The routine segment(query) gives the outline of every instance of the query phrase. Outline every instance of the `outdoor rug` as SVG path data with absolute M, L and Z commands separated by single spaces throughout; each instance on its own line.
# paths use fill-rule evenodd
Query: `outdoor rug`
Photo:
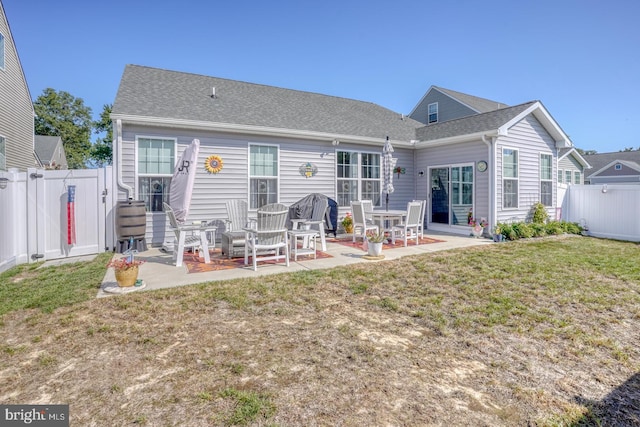
M 352 241 L 352 237 L 348 237 L 344 238 L 339 238 L 327 241 L 333 242 L 349 247 L 356 248 L 365 251 L 367 250 L 363 246 L 363 242 L 361 239 L 357 239 L 355 243 Z M 400 239 L 396 239 L 395 245 L 392 244 L 390 240 L 383 244 L 383 250 L 393 249 L 398 248 L 404 248 L 404 240 Z M 419 239 L 419 245 L 423 245 L 428 244 L 444 242 L 443 240 L 434 239 L 432 238 L 424 237 Z M 415 239 L 408 240 L 408 247 L 415 246 Z
M 211 264 L 205 264 L 203 259 L 199 257 L 197 253 L 185 253 L 183 259 L 183 265 L 187 266 L 188 273 L 196 273 L 218 271 L 245 267 L 244 262 L 244 257 L 234 258 L 230 259 L 222 255 L 220 248 L 210 250 Z M 278 261 L 272 260 L 258 262 L 258 266 L 263 265 L 280 263 L 284 264 L 284 259 Z M 298 262 L 303 262 L 314 259 L 312 255 L 298 255 Z M 316 259 L 331 258 L 332 256 L 324 252 L 318 250 Z M 252 257 L 249 255 L 249 266 L 252 266 Z

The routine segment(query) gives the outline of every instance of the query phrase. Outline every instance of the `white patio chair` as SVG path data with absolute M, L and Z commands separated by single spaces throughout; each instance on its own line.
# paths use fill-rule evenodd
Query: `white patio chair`
M 312 214 L 310 219 L 292 219 L 292 229 L 296 230 L 302 227 L 312 230 L 317 230 L 320 237 L 322 251 L 326 253 L 325 223 L 325 219 L 329 205 L 328 204 L 328 199 L 316 199 L 313 208 Z
M 257 219 L 253 227 L 245 227 L 245 265 L 248 265 L 248 260 L 249 252 L 251 252 L 254 271 L 257 271 L 257 264 L 259 261 L 278 260 L 284 257 L 287 268 L 289 265 L 289 248 L 286 222 L 288 211 L 288 207 L 282 204 L 275 203 L 266 205 L 261 208 L 257 211 Z M 284 254 L 281 254 L 281 249 L 284 249 Z
M 422 206 L 420 217 L 419 230 L 418 228 L 419 237 L 422 238 L 424 237 L 424 217 L 425 219 L 427 201 L 425 200 L 413 200 L 413 202 L 419 202 L 423 205 Z
M 373 211 L 373 204 L 372 200 L 361 200 L 362 203 L 364 208 L 365 216 L 367 222 L 372 223 L 373 223 L 373 219 L 371 215 L 372 214 L 368 214 Z
M 351 202 L 351 206 L 353 218 L 353 230 L 352 241 L 355 242 L 356 240 L 356 236 L 361 236 L 364 242 L 366 235 L 368 230 L 375 230 L 376 233 L 378 233 L 379 229 L 378 225 L 372 224 L 366 220 L 364 206 L 362 201 L 355 201 Z M 360 233 L 357 231 L 360 230 Z
M 174 247 L 173 253 L 175 258 L 176 267 L 182 266 L 184 252 L 185 248 L 192 248 L 194 251 L 199 249 L 204 259 L 207 264 L 211 262 L 209 252 L 209 245 L 207 237 L 207 232 L 214 232 L 218 228 L 210 225 L 194 224 L 186 224 L 182 225 L 177 222 L 175 215 L 172 209 L 167 203 L 163 203 L 164 210 L 169 220 L 170 226 L 175 235 L 175 239 L 177 243 Z
M 404 241 L 404 245 L 406 248 L 409 238 L 415 238 L 416 244 L 417 246 L 419 242 L 419 229 L 420 217 L 422 209 L 422 203 L 419 201 L 415 202 L 409 202 L 407 205 L 407 215 L 403 224 L 395 225 L 392 229 L 392 242 L 395 244 L 396 237 L 403 237 Z
M 221 240 L 222 254 L 230 258 L 237 256 L 242 256 L 244 252 L 245 240 L 245 233 L 244 228 L 249 227 L 248 206 L 246 200 L 234 199 L 226 201 L 227 219 L 225 219 L 225 230 L 221 236 Z

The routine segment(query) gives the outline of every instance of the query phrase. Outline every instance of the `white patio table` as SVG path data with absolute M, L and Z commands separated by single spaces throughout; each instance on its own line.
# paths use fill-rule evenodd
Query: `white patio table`
M 397 222 L 402 222 L 403 219 L 407 214 L 406 210 L 396 210 L 376 209 L 372 210 L 374 211 L 365 212 L 366 215 L 371 215 L 373 221 L 379 225 L 381 231 L 390 232 L 392 239 L 392 243 L 395 244 L 395 240 L 391 231 L 392 227 Z

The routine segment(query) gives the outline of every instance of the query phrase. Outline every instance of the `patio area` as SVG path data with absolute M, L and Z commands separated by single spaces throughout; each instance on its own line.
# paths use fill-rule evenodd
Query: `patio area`
M 251 265 L 245 266 L 243 258 L 235 258 L 236 266 L 215 269 L 206 264 L 202 264 L 205 271 L 197 272 L 192 268 L 190 272 L 188 259 L 189 255 L 185 256 L 185 263 L 180 267 L 175 267 L 171 254 L 163 252 L 160 248 L 151 248 L 135 257 L 146 262 L 140 266 L 139 279 L 143 280 L 144 286 L 141 290 L 155 290 L 211 281 L 258 277 L 266 275 L 317 269 L 324 269 L 348 264 L 386 261 L 412 255 L 494 243 L 489 239 L 479 239 L 461 235 L 448 234 L 425 230 L 425 243 L 418 245 L 410 244 L 406 247 L 402 246 L 402 242 L 394 248 L 383 250 L 384 259 L 379 261 L 368 260 L 363 257 L 368 254 L 360 245 L 355 246 L 351 245 L 351 235 L 339 235 L 333 239 L 327 238 L 327 250 L 324 254 L 319 251 L 317 259 L 302 257 L 295 261 L 291 258 L 289 267 L 279 263 L 260 263 L 257 271 L 252 270 Z M 114 271 L 110 267 L 104 278 L 97 297 L 114 295 L 104 290 L 117 286 Z

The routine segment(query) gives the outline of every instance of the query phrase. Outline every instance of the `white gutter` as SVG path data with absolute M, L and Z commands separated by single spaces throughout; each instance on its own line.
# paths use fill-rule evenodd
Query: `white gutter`
M 495 137 L 499 136 L 498 130 L 478 132 L 471 134 L 456 136 L 434 140 L 433 141 L 425 140 L 427 141 L 422 140 L 415 144 L 415 148 L 426 148 L 435 147 L 457 143 L 467 142 L 480 140 L 487 137 Z
M 123 182 L 122 173 L 122 123 L 121 119 L 117 119 L 111 122 L 115 124 L 114 128 L 114 132 L 115 136 L 114 141 L 115 142 L 114 147 L 117 157 L 117 169 L 116 173 L 117 177 L 117 183 L 118 187 L 124 189 L 127 193 L 127 200 L 132 200 L 133 188 Z
M 124 121 L 131 124 L 146 125 L 146 126 L 155 125 L 166 127 L 184 128 L 226 132 L 231 133 L 251 134 L 258 135 L 267 135 L 277 137 L 294 137 L 314 140 L 327 141 L 332 141 L 337 140 L 342 143 L 366 144 L 379 143 L 382 145 L 386 140 L 386 135 L 380 138 L 362 137 L 351 135 L 311 131 L 248 125 L 241 125 L 226 123 L 154 117 L 125 115 L 116 114 L 111 116 L 113 120 Z M 415 147 L 411 141 L 396 140 L 390 140 L 394 146 L 409 147 Z

